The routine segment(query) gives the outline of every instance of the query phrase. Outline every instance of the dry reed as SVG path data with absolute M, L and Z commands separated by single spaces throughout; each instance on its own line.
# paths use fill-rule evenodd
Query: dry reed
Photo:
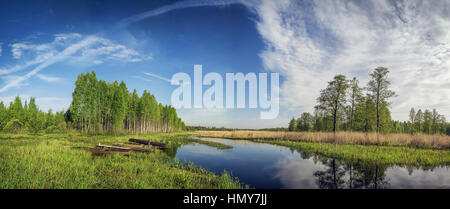
M 264 131 L 195 131 L 194 135 L 205 137 L 239 139 L 255 139 L 278 140 L 298 141 L 307 142 L 319 142 L 344 144 L 375 145 L 377 144 L 393 146 L 409 146 L 425 148 L 450 149 L 450 136 L 442 135 L 433 135 L 417 134 L 413 135 L 407 134 L 380 134 L 379 141 L 378 142 L 376 133 L 348 132 L 336 132 L 335 137 L 332 132 L 286 132 Z

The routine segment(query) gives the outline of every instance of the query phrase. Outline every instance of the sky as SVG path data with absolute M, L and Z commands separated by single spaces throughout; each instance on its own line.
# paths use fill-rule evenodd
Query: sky
M 450 119 L 450 1 L 397 1 L 385 0 L 363 1 L 330 0 L 312 1 L 290 0 L 197 0 L 175 1 L 168 0 L 140 1 L 98 0 L 58 1 L 27 0 L 11 1 L 3 1 L 0 11 L 0 100 L 8 104 L 16 95 L 26 100 L 33 96 L 41 109 L 63 110 L 69 107 L 77 74 L 95 71 L 98 78 L 107 81 L 124 80 L 129 90 L 135 89 L 141 94 L 145 89 L 154 95 L 162 104 L 171 104 L 171 93 L 178 87 L 170 85 L 170 79 L 175 73 L 184 72 L 193 76 L 194 64 L 203 65 L 203 73 L 216 72 L 225 77 L 225 73 L 275 72 L 280 74 L 280 113 L 276 119 L 261 120 L 259 116 L 261 109 L 177 109 L 185 124 L 235 128 L 253 128 L 286 127 L 291 117 L 299 117 L 303 111 L 312 112 L 320 92 L 336 74 L 343 74 L 349 78 L 356 76 L 364 87 L 369 79 L 369 73 L 378 66 L 388 67 L 391 86 L 398 96 L 390 100 L 393 120 L 407 120 L 410 108 L 435 109 Z

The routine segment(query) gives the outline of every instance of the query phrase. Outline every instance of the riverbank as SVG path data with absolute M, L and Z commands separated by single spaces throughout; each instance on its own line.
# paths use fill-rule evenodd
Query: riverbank
M 387 141 L 396 137 L 392 136 L 384 136 L 382 145 L 375 145 L 374 141 L 370 138 L 367 140 L 356 140 L 356 136 L 360 135 L 357 133 L 337 133 L 338 139 L 336 144 L 329 138 L 329 134 L 325 133 L 301 133 L 279 132 L 253 131 L 198 131 L 191 134 L 196 136 L 203 137 L 223 138 L 232 139 L 243 139 L 250 140 L 255 142 L 272 144 L 287 147 L 301 151 L 320 155 L 331 158 L 335 158 L 344 161 L 356 162 L 358 161 L 372 163 L 391 165 L 400 165 L 424 167 L 450 164 L 450 150 L 445 148 L 446 142 L 440 141 L 439 148 L 431 149 L 436 145 L 432 137 L 422 139 L 421 141 L 427 143 L 421 144 L 412 140 L 408 144 L 407 141 L 395 140 Z M 343 139 L 346 135 L 350 137 L 349 139 Z
M 129 156 L 116 155 L 94 156 L 89 151 L 74 149 L 72 147 L 92 147 L 99 143 L 103 144 L 124 143 L 130 138 L 140 138 L 167 143 L 170 148 L 194 141 L 185 134 L 170 134 L 126 135 L 117 136 L 111 135 L 86 135 L 73 132 L 74 133 L 39 135 L 7 134 L 0 134 L 0 189 L 7 189 L 17 188 L 26 189 L 69 189 L 120 188 L 135 189 L 140 188 L 169 189 L 190 188 L 194 189 L 205 188 L 211 189 L 215 188 L 224 189 L 242 188 L 238 181 L 225 172 L 220 176 L 192 164 L 187 165 L 180 163 L 166 152 L 158 151 L 151 153 L 133 153 Z
M 363 162 L 381 164 L 390 165 L 411 166 L 424 167 L 450 164 L 450 150 L 444 150 L 420 149 L 413 148 L 386 146 L 364 145 L 350 145 L 342 144 L 336 145 L 328 143 L 297 142 L 287 141 L 265 140 L 252 140 L 254 141 L 288 147 L 302 151 L 321 155 L 326 157 L 333 158 L 344 161 L 357 162 Z
M 348 155 L 334 155 L 334 144 L 309 143 L 310 147 L 297 147 L 286 144 L 273 144 L 269 142 L 281 142 L 273 140 L 258 141 L 254 140 L 239 140 L 203 138 L 201 140 L 213 141 L 233 146 L 233 149 L 221 150 L 207 146 L 194 144 L 180 147 L 178 151 L 177 158 L 190 161 L 209 170 L 216 172 L 229 171 L 252 188 L 269 189 L 311 189 L 315 188 L 332 189 L 343 189 L 347 188 L 356 189 L 364 189 L 391 188 L 399 189 L 426 188 L 450 188 L 450 164 L 441 164 L 429 165 L 425 162 L 421 162 L 420 165 L 408 162 L 402 165 L 394 162 L 390 159 L 381 159 L 387 157 L 387 154 L 402 154 L 394 146 L 392 150 L 380 150 L 381 158 L 372 161 L 366 158 L 358 159 Z M 349 148 L 337 147 L 337 150 L 347 151 L 352 154 L 365 151 L 369 153 L 375 151 L 373 146 L 360 147 L 348 144 Z M 409 148 L 407 148 L 415 153 L 405 153 L 405 155 L 413 154 L 422 155 L 423 153 L 416 152 Z M 439 157 L 426 152 L 425 155 L 435 158 Z M 300 142 L 292 142 L 292 145 L 298 145 Z M 396 159 L 399 155 L 392 157 Z M 369 154 L 369 158 L 374 156 Z
M 378 141 L 376 133 L 348 132 L 337 132 L 335 136 L 332 132 L 287 132 L 265 131 L 195 131 L 193 135 L 204 137 L 236 139 L 259 140 L 276 140 L 300 142 L 331 143 L 357 145 L 376 145 L 378 144 L 386 146 L 403 146 L 417 148 L 444 149 L 450 149 L 450 136 L 440 135 L 433 135 L 417 134 L 413 135 L 407 134 L 380 134 L 379 141 Z

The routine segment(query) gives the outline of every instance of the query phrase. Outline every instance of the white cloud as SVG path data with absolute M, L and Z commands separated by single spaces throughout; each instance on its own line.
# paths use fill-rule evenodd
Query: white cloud
M 40 53 L 54 51 L 54 48 L 50 45 L 52 44 L 41 44 L 37 45 L 29 44 L 24 42 L 22 43 L 15 43 L 10 45 L 11 47 L 11 51 L 15 59 L 20 59 L 25 52 L 30 51 L 28 52 L 33 52 L 37 54 L 42 54 Z
M 34 59 L 25 61 L 25 62 L 20 63 L 13 66 L 5 66 L 1 68 L 0 69 L 0 75 L 2 75 L 14 73 L 22 70 L 32 66 L 43 62 L 53 56 L 54 56 L 54 52 L 50 52 L 50 53 L 41 54 L 36 56 Z
M 36 76 L 40 79 L 44 81 L 52 83 L 57 82 L 63 81 L 61 80 L 63 79 L 59 77 L 55 77 L 42 74 L 37 74 Z
M 92 60 L 92 63 L 97 64 L 101 64 L 106 61 L 111 60 L 126 62 L 140 62 L 146 60 L 150 60 L 152 56 L 146 55 L 141 55 L 140 53 L 121 44 L 117 44 L 110 40 L 102 38 L 93 46 L 82 50 L 81 56 L 77 57 L 77 60 L 88 61 Z
M 121 28 L 138 21 L 144 20 L 144 19 L 156 16 L 175 10 L 179 9 L 196 7 L 213 6 L 226 6 L 232 4 L 241 3 L 241 0 L 186 0 L 184 1 L 180 1 L 164 6 L 135 15 L 119 21 L 116 27 Z
M 64 42 L 68 40 L 78 39 L 82 38 L 82 35 L 77 33 L 59 33 L 61 34 L 56 34 L 55 37 L 55 42 L 63 43 Z
M 13 87 L 19 87 L 25 81 L 47 67 L 61 61 L 66 61 L 69 63 L 74 63 L 78 65 L 82 63 L 87 63 L 88 65 L 99 64 L 109 60 L 124 62 L 136 62 L 151 59 L 149 55 L 143 55 L 136 51 L 125 46 L 105 38 L 97 36 L 83 36 L 80 34 L 73 33 L 71 34 L 55 34 L 53 42 L 41 44 L 21 43 L 15 43 L 11 44 L 12 52 L 14 58 L 24 60 L 20 63 L 13 66 L 4 66 L 0 67 L 0 75 L 8 75 L 34 66 L 34 68 L 23 76 L 3 76 L 8 80 L 4 86 L 0 88 L 0 94 Z M 55 82 L 59 79 L 42 75 L 38 75 L 40 79 L 50 82 Z M 25 54 L 27 55 L 25 59 Z
M 0 89 L 0 93 L 2 93 L 13 87 L 18 87 L 21 83 L 25 81 L 47 67 L 65 59 L 77 52 L 81 49 L 87 47 L 96 42 L 99 40 L 98 37 L 93 36 L 89 36 L 77 43 L 73 44 L 69 46 L 59 53 L 54 56 L 53 56 L 41 63 L 36 67 L 32 70 L 23 76 L 17 76 L 17 79 L 12 80 Z
M 153 77 L 161 80 L 166 81 L 170 83 L 171 81 L 171 79 L 166 78 L 153 73 L 145 72 L 144 73 L 145 75 Z
M 94 60 L 93 63 L 97 65 L 100 64 L 105 63 L 103 61 L 99 60 Z
M 36 99 L 36 103 L 39 108 L 43 111 L 47 112 L 50 108 L 54 111 L 52 112 L 58 111 L 65 110 L 69 107 L 71 102 L 71 98 L 50 97 L 33 97 Z M 2 97 L 0 97 L 0 101 L 1 101 L 6 105 L 4 106 L 9 106 L 10 102 L 13 102 L 16 96 L 18 96 L 22 100 L 23 105 L 25 101 L 29 101 L 31 97 L 30 95 L 25 94 L 21 94 L 19 95 L 14 95 Z
M 367 82 L 369 72 L 378 66 L 389 67 L 392 86 L 399 96 L 393 99 L 392 107 L 394 119 L 406 119 L 410 107 L 432 108 L 437 107 L 450 118 L 450 108 L 448 104 L 450 92 L 450 32 L 450 19 L 446 8 L 450 7 L 449 1 L 362 1 L 316 1 L 309 3 L 285 0 L 279 1 L 262 0 L 248 4 L 260 17 L 256 22 L 258 30 L 265 42 L 266 48 L 260 55 L 266 69 L 280 72 L 285 79 L 281 87 L 281 104 L 302 111 L 311 111 L 319 92 L 333 76 L 340 73 L 350 77 L 357 76 L 363 85 Z
M 1 79 L 2 79 L 4 83 L 10 83 L 16 80 L 20 79 L 20 76 L 12 75 L 5 75 L 7 76 L 2 76 Z M 27 86 L 30 84 L 27 82 L 21 82 L 16 85 L 16 87 L 22 87 Z
M 153 81 L 152 80 L 147 78 L 145 78 L 141 76 L 131 76 L 134 78 L 149 82 Z

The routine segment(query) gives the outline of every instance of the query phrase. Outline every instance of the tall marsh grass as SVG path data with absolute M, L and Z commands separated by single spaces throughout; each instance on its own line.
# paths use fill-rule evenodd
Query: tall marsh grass
M 335 135 L 330 132 L 285 132 L 263 131 L 196 131 L 193 135 L 204 137 L 224 138 L 235 139 L 252 139 L 275 140 L 297 141 L 306 142 L 318 142 L 344 144 L 367 145 L 376 145 L 378 144 L 392 146 L 406 146 L 422 148 L 449 149 L 450 147 L 450 136 L 440 135 L 433 135 L 417 134 L 413 135 L 407 134 L 381 134 L 378 141 L 376 133 L 348 132 L 337 132 Z

